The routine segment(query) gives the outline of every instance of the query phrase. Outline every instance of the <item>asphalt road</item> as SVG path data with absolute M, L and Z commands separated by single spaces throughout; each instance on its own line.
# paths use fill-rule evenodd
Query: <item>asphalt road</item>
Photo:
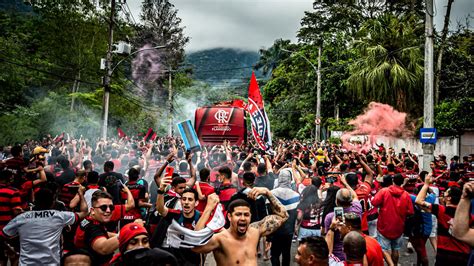
M 408 266 L 416 265 L 416 254 L 411 252 L 411 254 L 407 252 L 406 244 L 409 240 L 405 240 L 405 243 L 400 253 L 399 265 Z M 434 265 L 435 257 L 435 253 L 429 241 L 427 241 L 427 251 L 429 259 L 429 265 Z M 206 261 L 205 265 L 212 266 L 216 265 L 215 261 L 213 257 L 212 253 L 207 255 Z M 271 265 L 270 261 L 263 261 L 263 258 L 258 258 L 258 265 L 270 266 Z M 297 243 L 293 243 L 291 253 L 293 258 L 296 253 Z M 292 258 L 292 265 L 297 265 Z

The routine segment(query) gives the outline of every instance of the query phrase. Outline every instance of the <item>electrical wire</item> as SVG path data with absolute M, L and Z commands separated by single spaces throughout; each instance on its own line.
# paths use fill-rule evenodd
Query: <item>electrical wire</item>
M 53 76 L 57 77 L 64 80 L 77 81 L 86 84 L 94 85 L 98 85 L 101 86 L 101 84 L 100 83 L 88 81 L 80 79 L 77 79 L 73 77 L 69 77 L 60 75 L 55 73 L 40 69 L 27 65 L 9 60 L 2 57 L 0 57 L 0 61 L 10 64 L 18 66 L 29 69 L 34 71 Z

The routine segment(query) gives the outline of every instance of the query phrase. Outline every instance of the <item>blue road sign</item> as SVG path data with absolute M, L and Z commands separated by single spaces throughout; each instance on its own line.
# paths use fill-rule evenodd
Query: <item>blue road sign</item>
M 430 144 L 436 144 L 437 138 L 437 132 L 436 128 L 421 128 L 420 131 L 420 141 L 421 143 Z

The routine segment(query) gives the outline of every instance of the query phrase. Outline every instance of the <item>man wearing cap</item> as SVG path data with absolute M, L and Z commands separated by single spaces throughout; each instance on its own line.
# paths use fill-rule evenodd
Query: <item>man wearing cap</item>
M 159 262 L 163 264 L 178 265 L 176 258 L 171 253 L 157 248 L 151 249 L 149 242 L 149 236 L 145 227 L 140 223 L 135 222 L 126 225 L 121 229 L 118 236 L 119 246 L 119 252 L 114 256 L 110 262 L 110 265 L 149 265 L 153 263 Z

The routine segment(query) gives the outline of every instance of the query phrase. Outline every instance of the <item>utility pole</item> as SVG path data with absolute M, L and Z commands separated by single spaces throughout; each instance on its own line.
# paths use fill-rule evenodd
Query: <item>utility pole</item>
M 316 103 L 316 119 L 319 119 L 319 123 L 316 123 L 316 141 L 320 141 L 321 131 L 320 125 L 321 123 L 321 70 L 320 72 L 321 66 L 321 51 L 322 49 L 320 44 L 318 47 L 318 64 L 316 74 L 317 72 L 317 93 L 316 98 L 317 96 Z
M 423 128 L 434 128 L 434 100 L 433 96 L 434 74 L 433 64 L 434 60 L 433 41 L 433 0 L 426 0 L 426 8 L 425 35 L 424 74 L 424 113 Z M 430 163 L 434 158 L 434 144 L 423 144 L 423 164 L 422 168 L 426 171 L 430 171 Z
M 79 79 L 80 79 L 81 72 L 79 71 L 77 75 L 76 76 L 73 86 L 72 92 L 74 95 L 74 93 L 78 92 L 80 83 Z M 71 101 L 70 112 L 73 112 L 75 103 L 75 98 L 77 98 L 73 95 Z
M 109 104 L 110 92 L 110 81 L 112 74 L 112 58 L 113 36 L 113 31 L 115 12 L 115 0 L 111 0 L 111 6 L 109 26 L 108 46 L 107 57 L 106 55 L 105 71 L 106 73 L 103 79 L 104 90 L 103 103 L 102 118 L 101 139 L 107 139 L 108 115 Z
M 168 70 L 169 76 L 169 85 L 168 89 L 169 94 L 168 96 L 169 108 L 168 119 L 169 127 L 168 132 L 169 136 L 172 136 L 173 134 L 173 120 L 172 116 L 173 110 L 173 100 L 172 81 L 172 70 L 170 65 Z

